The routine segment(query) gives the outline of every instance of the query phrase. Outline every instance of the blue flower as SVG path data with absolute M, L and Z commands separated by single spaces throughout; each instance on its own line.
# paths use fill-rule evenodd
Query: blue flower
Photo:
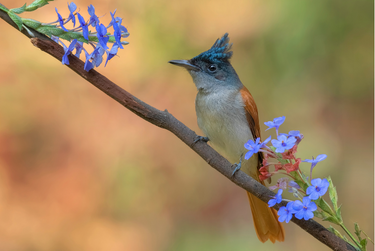
M 112 19 L 111 23 L 113 27 L 114 31 L 114 34 L 113 34 L 116 41 L 116 42 L 121 49 L 123 49 L 123 47 L 121 43 L 121 31 L 114 16 L 116 11 L 115 9 L 114 13 L 112 13 L 110 12 Z
M 88 8 L 88 12 L 90 16 L 90 19 L 88 25 L 92 25 L 90 26 L 95 27 L 98 23 L 99 25 L 99 19 L 96 15 L 95 13 L 95 9 L 93 5 L 90 5 Z
M 268 129 L 265 130 L 268 130 L 272 128 L 275 128 L 278 135 L 278 129 L 280 126 L 285 120 L 285 116 L 281 116 L 283 117 L 280 117 L 273 119 L 273 121 L 264 122 L 265 125 L 269 127 Z
M 291 180 L 290 182 L 289 180 L 288 186 L 293 187 L 297 189 L 300 189 L 301 188 L 295 181 Z
M 77 16 L 80 23 L 82 29 L 83 37 L 87 40 L 89 40 L 88 33 L 89 35 L 88 26 L 85 21 L 83 17 L 78 13 L 77 12 Z
M 319 154 L 315 160 L 313 156 L 311 160 L 310 159 L 306 159 L 301 162 L 307 162 L 312 163 L 311 165 L 311 169 L 313 169 L 317 164 L 319 162 L 327 158 L 327 155 L 325 154 L 320 154 L 320 156 Z
M 102 24 L 97 24 L 96 27 L 97 33 L 97 37 L 101 46 L 104 48 L 102 49 L 109 49 L 109 46 L 108 48 L 107 43 L 109 39 L 109 37 L 107 35 L 107 31 L 106 27 Z
M 296 144 L 297 144 L 302 140 L 303 136 L 299 131 L 297 131 L 293 130 L 288 133 L 289 134 L 283 133 L 279 133 L 279 135 L 284 135 L 288 138 L 291 137 L 295 137 L 297 141 Z
M 57 8 L 55 8 L 55 10 L 58 16 L 58 20 L 62 29 L 67 32 L 69 31 L 64 27 L 64 21 L 62 17 L 58 12 Z
M 83 48 L 83 42 L 77 41 L 76 45 L 75 43 L 75 47 L 76 51 L 75 56 L 79 58 Z
M 260 139 L 261 138 L 257 138 L 255 142 L 253 140 L 249 140 L 248 142 L 244 144 L 244 147 L 249 150 L 245 155 L 244 159 L 246 159 L 246 160 L 251 158 L 253 154 L 258 153 L 260 149 L 259 145 Z
M 326 193 L 329 186 L 329 183 L 327 179 L 320 180 L 322 179 L 318 178 L 311 180 L 311 182 L 312 185 L 307 188 L 306 193 L 309 197 L 311 200 L 316 200 L 321 196 L 322 196 Z
M 278 188 L 285 189 L 287 188 L 288 178 L 280 178 L 274 186 L 270 186 L 269 188 L 270 190 L 274 190 Z
M 270 135 L 267 139 L 262 142 L 261 141 L 260 148 L 262 148 L 266 147 L 266 144 L 271 140 L 271 136 Z
M 298 219 L 302 219 L 308 220 L 314 217 L 313 211 L 317 210 L 317 207 L 315 203 L 311 201 L 309 197 L 304 197 L 302 202 L 298 200 L 293 203 L 293 209 L 295 212 L 295 217 Z
M 294 181 L 292 179 L 290 182 L 289 180 L 288 187 L 288 192 L 292 193 L 294 197 L 298 198 L 298 189 L 302 188 Z
M 107 57 L 105 65 L 106 67 L 107 62 L 111 59 L 116 55 L 118 50 L 118 46 L 117 43 L 114 43 L 110 51 L 106 51 L 107 55 Z
M 97 67 L 101 64 L 103 59 L 103 55 L 105 52 L 105 51 L 102 47 L 98 46 L 97 46 L 93 52 L 92 52 L 90 56 L 92 60 L 93 65 L 96 67 Z
M 289 132 L 288 137 L 295 137 L 297 141 L 296 140 L 296 145 L 298 145 L 304 137 L 300 132 L 300 131 L 293 130 Z
M 107 57 L 105 65 L 117 54 L 119 48 L 124 49 L 123 45 L 129 44 L 127 41 L 121 41 L 121 38 L 129 36 L 127 29 L 121 25 L 122 21 L 121 17 L 115 17 L 116 9 L 111 15 L 112 19 L 109 26 L 107 27 L 100 23 L 99 19 L 95 13 L 95 9 L 93 5 L 89 5 L 87 10 L 90 15 L 90 19 L 85 21 L 84 17 L 79 13 L 77 11 L 77 5 L 73 2 L 68 2 L 68 6 L 70 13 L 68 18 L 63 19 L 56 7 L 55 9 L 58 17 L 58 20 L 49 24 L 54 24 L 66 32 L 73 31 L 82 34 L 85 40 L 79 39 L 92 45 L 95 49 L 90 53 L 84 49 L 83 42 L 74 39 L 68 47 L 61 41 L 59 37 L 51 35 L 52 40 L 63 45 L 64 49 L 64 54 L 62 58 L 62 64 L 69 64 L 69 55 L 73 55 L 73 50 L 75 50 L 75 56 L 80 57 L 82 50 L 84 50 L 86 57 L 84 68 L 87 71 L 99 66 L 103 61 L 103 55 L 107 52 Z M 78 19 L 77 23 L 77 27 L 71 30 L 65 28 L 64 25 L 72 20 L 74 28 L 76 25 L 76 18 Z M 114 32 L 112 36 L 106 29 L 113 26 Z M 90 25 L 96 28 L 96 32 L 93 33 L 88 30 Z M 112 48 L 109 51 L 109 45 L 107 45 L 110 39 L 113 44 Z M 65 32 L 59 36 L 66 39 Z M 92 37 L 94 33 L 98 39 Z M 113 36 L 114 39 L 110 38 Z
M 302 138 L 302 134 L 300 134 L 300 131 L 293 130 L 289 132 L 288 136 L 292 136 Z
M 281 193 L 282 195 L 283 190 L 281 189 L 279 189 L 275 197 L 268 202 L 269 207 L 273 207 L 276 204 L 280 203 L 282 200 Z
M 295 145 L 296 139 L 295 137 L 288 137 L 284 135 L 280 135 L 277 137 L 277 141 L 276 139 L 274 139 L 271 141 L 273 146 L 276 148 L 276 152 L 278 153 L 282 153 L 286 150 L 288 150 L 292 148 Z
M 103 59 L 103 55 L 105 52 L 105 50 L 99 45 L 98 45 L 91 54 L 88 54 L 85 49 L 86 59 L 84 67 L 84 70 L 88 71 L 94 68 L 95 67 L 97 67 L 102 63 Z
M 253 141 L 255 140 L 250 140 L 246 143 L 245 143 L 244 147 L 249 150 L 245 155 L 245 157 L 244 157 L 246 160 L 251 158 L 253 154 L 254 154 L 258 153 L 261 148 L 265 147 L 266 144 L 271 140 L 271 136 L 264 141 L 260 143 L 260 138 L 257 138 L 255 142 Z
M 116 22 L 117 22 L 122 33 L 122 37 L 125 38 L 129 36 L 129 34 L 127 28 L 125 27 L 121 24 L 122 22 L 122 18 L 118 17 L 116 17 Z
M 65 52 L 62 58 L 62 64 L 70 65 L 69 64 L 68 54 L 69 55 L 74 50 L 76 42 L 77 42 L 77 39 L 74 39 L 69 46 L 70 47 L 66 47 L 63 43 L 64 51 Z
M 72 3 L 68 4 L 68 6 L 70 13 L 68 18 L 67 21 L 72 20 L 73 24 L 73 28 L 74 27 L 76 22 L 74 12 L 77 8 L 77 7 L 74 2 L 70 2 Z
M 278 219 L 279 222 L 283 222 L 285 221 L 287 223 L 291 220 L 295 211 L 293 208 L 293 201 L 289 201 L 286 207 L 284 206 L 279 209 L 277 214 L 280 216 Z
M 85 65 L 84 66 L 84 70 L 88 72 L 90 70 L 94 68 L 94 66 L 90 61 L 91 57 L 89 53 L 85 50 L 84 50 L 86 57 Z

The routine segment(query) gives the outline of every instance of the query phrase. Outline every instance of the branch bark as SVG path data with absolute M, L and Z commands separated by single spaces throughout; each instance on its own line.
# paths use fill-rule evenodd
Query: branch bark
M 187 145 L 201 157 L 211 166 L 230 180 L 237 185 L 253 194 L 265 202 L 267 202 L 275 194 L 267 188 L 241 171 L 239 171 L 232 177 L 233 168 L 230 162 L 223 157 L 206 143 L 201 141 L 194 143 L 196 137 L 196 133 L 183 124 L 167 111 L 161 111 L 147 104 L 121 88 L 93 69 L 88 72 L 84 71 L 84 62 L 75 56 L 69 55 L 69 68 L 122 105 L 143 119 L 159 127 L 167 130 L 171 132 Z M 333 250 L 342 251 L 355 251 L 355 248 L 329 231 L 320 224 L 313 220 L 299 220 L 294 217 L 292 221 L 321 242 Z M 44 35 L 39 33 L 33 29 L 29 28 L 34 34 L 34 38 L 24 29 L 20 32 L 31 39 L 33 45 L 57 59 L 61 62 L 64 51 L 62 47 Z M 6 12 L 0 10 L 0 17 L 9 24 L 19 31 L 18 27 L 9 17 Z M 286 203 L 282 203 L 273 207 L 277 209 L 286 205 Z

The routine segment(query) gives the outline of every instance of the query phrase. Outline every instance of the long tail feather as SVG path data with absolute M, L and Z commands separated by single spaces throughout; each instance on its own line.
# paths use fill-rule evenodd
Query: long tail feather
M 253 218 L 255 229 L 258 237 L 260 241 L 264 243 L 269 239 L 274 244 L 276 240 L 281 242 L 284 241 L 284 229 L 282 225 L 278 220 L 277 213 L 275 209 L 269 208 L 267 204 L 255 196 L 248 192 L 247 193 L 249 200 Z

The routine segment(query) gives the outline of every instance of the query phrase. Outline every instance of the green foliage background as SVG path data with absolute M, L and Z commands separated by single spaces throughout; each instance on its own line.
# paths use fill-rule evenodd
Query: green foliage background
M 286 242 L 261 244 L 256 237 L 245 192 L 221 176 L 171 134 L 147 123 L 126 110 L 48 55 L 42 53 L 15 29 L 0 21 L 2 35 L 0 41 L 0 175 L 0 250 L 7 250 L 250 250 L 329 250 L 293 224 L 286 224 Z M 331 176 L 338 191 L 344 220 L 349 227 L 356 221 L 369 236 L 373 236 L 374 182 L 374 105 L 374 57 L 374 6 L 371 0 L 344 1 L 334 0 L 297 1 L 293 0 L 258 0 L 226 1 L 222 0 L 162 1 L 91 1 L 74 1 L 87 18 L 86 7 L 92 3 L 105 24 L 110 21 L 109 11 L 116 9 L 130 32 L 129 43 L 106 68 L 100 67 L 99 71 L 128 91 L 148 103 L 162 110 L 166 109 L 191 128 L 201 134 L 195 120 L 194 101 L 196 91 L 191 79 L 185 71 L 168 64 L 168 60 L 190 58 L 209 48 L 217 38 L 228 32 L 234 45 L 233 66 L 256 100 L 262 122 L 285 114 L 286 120 L 281 131 L 299 130 L 306 136 L 299 148 L 299 156 L 304 159 L 324 153 L 329 157 L 316 167 L 314 177 Z M 67 2 L 57 0 L 36 11 L 22 16 L 45 22 L 56 20 L 55 6 L 64 17 L 68 15 Z M 21 7 L 25 1 L 5 0 L 3 4 L 9 8 Z M 263 138 L 271 134 L 271 130 L 264 133 Z M 302 168 L 310 169 L 306 163 Z

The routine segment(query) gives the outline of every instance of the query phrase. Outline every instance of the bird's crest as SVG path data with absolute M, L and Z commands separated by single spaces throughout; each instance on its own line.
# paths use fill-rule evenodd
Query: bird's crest
M 213 46 L 208 50 L 200 54 L 192 59 L 193 60 L 199 60 L 206 61 L 214 63 L 227 62 L 231 57 L 233 53 L 234 52 L 230 51 L 232 44 L 228 44 L 229 40 L 228 33 L 226 33 L 219 39 L 217 39 Z

